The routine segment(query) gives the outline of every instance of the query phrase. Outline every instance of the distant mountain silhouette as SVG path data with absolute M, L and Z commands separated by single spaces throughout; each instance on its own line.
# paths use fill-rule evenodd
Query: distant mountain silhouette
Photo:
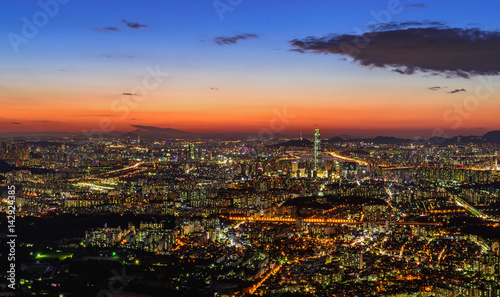
M 429 139 L 429 143 L 436 145 L 446 145 L 469 144 L 469 143 L 476 144 L 485 144 L 487 143 L 500 144 L 500 130 L 491 131 L 482 136 L 456 136 L 451 138 L 433 137 Z
M 486 142 L 495 143 L 500 143 L 500 130 L 495 130 L 497 131 L 491 131 L 486 133 L 483 137 L 483 138 Z
M 333 137 L 335 138 L 331 138 L 323 142 L 330 143 L 342 143 L 346 142 L 346 140 L 340 137 Z
M 273 145 L 269 146 L 270 147 L 311 147 L 313 146 L 313 142 L 307 139 L 303 138 L 301 139 L 296 139 L 287 141 Z
M 37 137 L 45 140 L 33 141 L 27 141 L 25 145 L 44 147 L 55 145 L 60 145 L 61 142 L 65 142 L 64 138 L 70 138 L 74 140 L 85 140 L 90 137 L 95 138 L 121 138 L 126 137 L 135 138 L 140 137 L 144 139 L 213 139 L 251 141 L 267 140 L 269 137 L 261 140 L 258 133 L 244 133 L 238 132 L 216 133 L 200 133 L 190 132 L 169 128 L 162 128 L 153 126 L 131 125 L 136 129 L 130 132 L 114 131 L 103 133 L 98 131 L 72 132 L 12 132 L 0 133 L 0 137 L 11 137 L 18 141 L 25 140 L 29 137 Z M 355 138 L 349 135 L 342 135 L 321 141 L 325 144 L 330 144 L 350 142 L 357 143 L 363 142 L 377 144 L 382 144 L 403 145 L 413 143 L 423 143 L 433 145 L 445 145 L 466 144 L 470 143 L 479 144 L 487 143 L 500 144 L 500 130 L 488 132 L 482 136 L 458 136 L 450 138 L 437 137 L 437 136 L 418 141 L 387 136 L 378 136 L 374 138 L 363 137 Z M 313 147 L 313 142 L 305 138 L 302 140 L 297 139 L 287 141 L 273 146 L 293 147 Z M 274 134 L 271 139 L 290 139 L 291 135 L 278 134 Z
M 448 139 L 449 138 L 437 137 L 439 136 L 436 136 L 432 137 L 426 141 L 423 142 L 426 143 L 433 145 L 443 145 Z
M 162 128 L 151 126 L 131 125 L 137 129 L 131 132 L 125 133 L 119 137 L 126 137 L 137 138 L 139 135 L 141 138 L 152 139 L 158 139 L 162 138 L 171 139 L 188 139 L 197 138 L 201 136 L 201 135 L 189 132 L 174 129 L 170 128 Z
M 412 142 L 412 140 L 408 139 L 402 139 L 394 137 L 378 136 L 374 138 L 370 138 L 348 139 L 343 139 L 339 137 L 335 137 L 330 139 L 325 142 L 328 143 L 335 143 L 354 142 L 358 143 L 363 142 L 377 144 L 393 144 L 397 145 L 408 144 Z
M 454 137 L 448 139 L 443 143 L 446 145 L 466 144 L 472 143 L 475 144 L 482 144 L 486 142 L 484 138 L 480 136 L 460 136 L 462 135 Z
M 375 138 L 370 141 L 375 144 L 397 144 L 399 145 L 408 144 L 412 142 L 410 139 L 402 139 L 394 137 L 391 137 L 379 136 Z

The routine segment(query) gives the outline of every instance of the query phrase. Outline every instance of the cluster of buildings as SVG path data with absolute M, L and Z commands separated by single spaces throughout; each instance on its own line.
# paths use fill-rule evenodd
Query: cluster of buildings
M 127 137 L 120 139 L 44 141 L 5 141 L 0 144 L 2 158 L 10 168 L 1 173 L 0 185 L 16 184 L 16 216 L 49 220 L 53 218 L 144 216 L 146 220 L 127 224 L 111 218 L 106 226 L 87 228 L 74 236 L 81 239 L 78 244 L 69 239 L 44 248 L 50 250 L 69 250 L 74 255 L 71 261 L 59 259 L 64 265 L 43 262 L 44 256 L 36 257 L 42 247 L 36 242 L 27 242 L 28 250 L 38 263 L 26 263 L 31 267 L 47 264 L 54 269 L 77 267 L 94 256 L 116 255 L 98 258 L 131 268 L 141 281 L 129 287 L 172 292 L 179 295 L 199 294 L 209 296 L 258 295 L 289 293 L 320 296 L 499 296 L 500 190 L 496 147 L 492 145 L 465 144 L 440 146 L 417 143 L 384 144 L 362 141 L 321 140 L 320 130 L 316 126 L 312 142 L 302 138 L 290 141 L 270 140 L 223 141 L 207 140 L 162 140 Z M 31 272 L 22 288 L 35 294 L 57 291 L 43 273 Z M 62 285 L 71 278 L 69 273 L 59 281 Z M 1 211 L 6 211 L 6 199 L 0 202 Z

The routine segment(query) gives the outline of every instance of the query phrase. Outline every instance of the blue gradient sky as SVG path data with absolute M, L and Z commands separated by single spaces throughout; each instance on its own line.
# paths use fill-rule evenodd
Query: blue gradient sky
M 0 15 L 0 103 L 2 110 L 0 117 L 0 132 L 25 131 L 77 131 L 97 128 L 102 117 L 110 118 L 118 130 L 133 130 L 132 124 L 157 126 L 200 132 L 258 131 L 269 126 L 274 110 L 286 109 L 294 117 L 281 133 L 293 133 L 313 127 L 316 123 L 329 135 L 351 134 L 366 135 L 429 136 L 434 128 L 443 128 L 448 135 L 467 134 L 483 134 L 489 130 L 500 129 L 494 113 L 499 107 L 498 90 L 476 110 L 462 120 L 456 129 L 442 117 L 444 113 L 468 94 L 428 91 L 429 87 L 438 85 L 453 89 L 473 90 L 478 84 L 476 79 L 449 78 L 419 74 L 405 76 L 383 69 L 369 69 L 347 61 L 336 55 L 301 54 L 289 51 L 291 39 L 330 34 L 356 33 L 370 22 L 377 22 L 372 13 L 387 9 L 388 1 L 274 1 L 244 0 L 220 18 L 212 1 L 81 1 L 73 0 L 59 6 L 59 12 L 25 44 L 21 44 L 15 53 L 8 37 L 11 32 L 22 36 L 23 18 L 31 20 L 37 12 L 43 11 L 37 1 L 3 0 Z M 390 21 L 440 21 L 451 27 L 498 30 L 500 1 L 450 1 L 401 1 L 402 12 L 391 16 Z M 122 94 L 141 84 L 148 67 L 157 67 L 170 74 L 159 86 L 149 91 L 145 99 L 129 109 L 126 118 L 110 107 L 114 100 L 124 100 Z M 240 34 L 257 34 L 259 38 L 250 38 L 231 45 L 218 46 L 212 39 L 221 36 L 234 36 Z M 148 28 L 134 29 L 126 27 L 121 20 L 145 24 Z M 99 32 L 94 28 L 119 27 L 120 32 Z M 425 4 L 425 7 L 405 7 L 410 4 Z

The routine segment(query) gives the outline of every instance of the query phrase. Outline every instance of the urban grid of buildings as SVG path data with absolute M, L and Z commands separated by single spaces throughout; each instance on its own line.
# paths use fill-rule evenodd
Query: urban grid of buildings
M 322 139 L 316 125 L 312 141 L 301 136 L 297 139 L 246 139 L 241 141 L 168 139 L 141 137 L 130 133 L 123 137 L 95 139 L 4 139 L 1 143 L 0 167 L 1 211 L 7 213 L 7 184 L 16 185 L 16 214 L 19 233 L 18 272 L 18 292 L 29 296 L 154 296 L 500 296 L 500 174 L 498 162 L 499 144 L 460 139 L 447 143 L 434 143 L 429 140 L 406 140 L 382 137 L 369 140 Z M 2 275 L 0 290 L 7 291 L 7 275 Z

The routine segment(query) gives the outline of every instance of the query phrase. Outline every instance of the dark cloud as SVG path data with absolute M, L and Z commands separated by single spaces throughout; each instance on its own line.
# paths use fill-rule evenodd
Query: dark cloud
M 301 49 L 295 48 L 291 49 L 288 51 L 303 53 L 305 53 L 305 51 Z
M 133 93 L 122 93 L 122 95 L 131 96 L 137 95 Z
M 398 69 L 394 69 L 391 71 L 396 72 L 402 74 L 409 75 L 414 74 L 415 70 L 416 69 L 408 68 L 396 68 Z
M 435 87 L 431 87 L 428 89 L 433 91 L 441 89 L 441 87 L 439 86 L 433 86 Z
M 22 123 L 17 122 L 13 122 L 11 124 L 15 125 L 19 125 Z
M 461 92 L 466 92 L 466 90 L 464 89 L 456 89 L 454 90 L 449 92 L 447 92 L 451 94 Z
M 447 28 L 445 24 L 441 22 L 424 20 L 425 21 L 416 21 L 398 22 L 394 22 L 378 23 L 368 26 L 367 25 L 367 29 L 375 31 L 384 31 L 401 29 L 413 27 L 424 27 L 443 28 Z
M 448 77 L 458 77 L 469 78 L 475 75 L 500 75 L 500 59 L 497 58 L 500 51 L 500 32 L 494 31 L 484 31 L 477 29 L 426 27 L 424 28 L 413 28 L 384 31 L 369 32 L 362 35 L 353 35 L 345 34 L 339 35 L 333 34 L 322 37 L 311 36 L 303 39 L 294 39 L 289 42 L 294 48 L 313 53 L 322 54 L 336 54 L 346 56 L 351 58 L 362 66 L 386 68 L 402 74 L 413 74 L 418 71 L 434 75 L 444 75 Z
M 406 8 L 425 8 L 426 6 L 426 4 L 422 3 L 415 3 L 413 4 L 409 4 L 403 6 Z
M 109 26 L 108 27 L 102 28 L 94 28 L 95 31 L 96 29 L 96 31 L 105 33 L 112 32 L 118 32 L 121 30 L 115 27 Z
M 217 91 L 220 89 L 212 87 L 209 89 Z
M 258 38 L 258 35 L 254 34 L 241 34 L 239 35 L 238 35 L 230 37 L 225 36 L 221 37 L 216 37 L 214 38 L 214 42 L 219 45 L 229 45 L 236 44 L 238 41 L 247 39 L 252 38 Z
M 145 25 L 133 22 L 130 22 L 126 20 L 122 20 L 121 22 L 123 23 L 128 27 L 134 29 L 138 29 L 150 27 L 147 25 Z

